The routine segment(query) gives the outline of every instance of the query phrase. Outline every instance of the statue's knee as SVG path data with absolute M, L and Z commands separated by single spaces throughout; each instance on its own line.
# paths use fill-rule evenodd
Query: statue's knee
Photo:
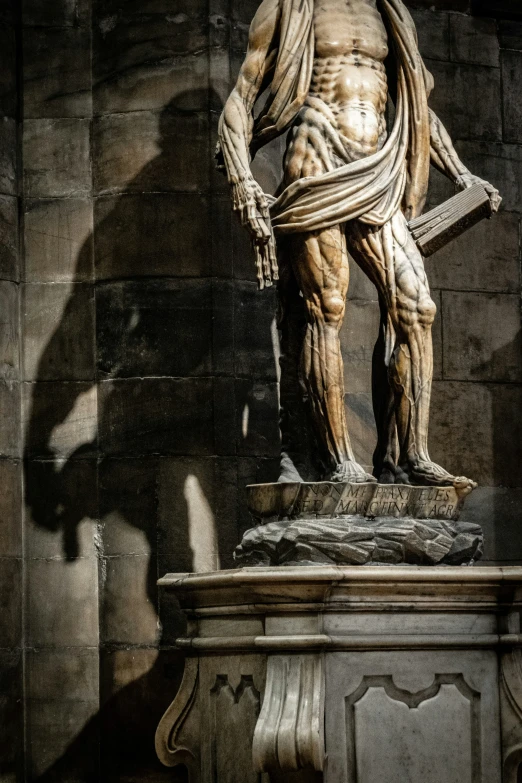
M 322 293 L 321 300 L 322 310 L 324 318 L 327 323 L 337 323 L 342 320 L 345 310 L 345 300 L 339 291 L 326 291 Z

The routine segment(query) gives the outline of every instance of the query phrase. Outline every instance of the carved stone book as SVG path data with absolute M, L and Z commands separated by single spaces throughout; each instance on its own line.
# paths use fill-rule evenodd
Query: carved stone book
M 478 184 L 459 193 L 455 196 L 429 212 L 411 221 L 409 226 L 413 236 L 423 256 L 428 257 L 483 219 L 492 216 L 490 197 L 482 185 Z

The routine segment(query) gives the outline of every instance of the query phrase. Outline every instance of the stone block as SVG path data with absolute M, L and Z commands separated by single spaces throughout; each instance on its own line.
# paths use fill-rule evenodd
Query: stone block
M 520 229 L 520 217 L 517 213 L 502 212 L 490 220 L 484 220 L 462 235 L 432 256 L 426 264 L 429 280 L 434 287 L 442 289 L 515 293 L 520 290 L 519 233 Z M 501 190 L 503 183 L 497 183 Z
M 58 27 L 74 27 L 88 24 L 90 17 L 90 9 L 91 3 L 87 0 L 48 0 L 44 5 L 38 0 L 22 0 L 22 20 L 24 25 L 29 26 Z
M 237 379 L 235 384 L 236 402 L 234 435 L 236 439 L 237 454 L 244 456 L 274 457 L 279 454 L 280 446 L 280 438 L 278 424 L 278 388 L 276 383 L 258 382 L 247 379 Z
M 106 279 L 132 277 L 208 277 L 211 271 L 211 233 L 209 229 L 209 206 L 207 198 L 201 194 L 149 193 L 96 198 L 95 204 L 96 241 L 95 246 L 96 275 L 98 279 Z
M 26 661 L 26 694 L 28 699 L 32 701 L 86 702 L 95 703 L 99 698 L 99 654 L 96 649 L 80 648 L 68 650 L 48 649 L 28 650 Z
M 517 561 L 522 563 L 522 533 L 520 523 L 520 510 L 522 502 L 522 490 L 518 489 L 497 487 L 479 487 L 467 500 L 461 519 L 466 522 L 471 522 L 480 524 L 484 531 L 485 541 L 484 561 L 494 561 L 500 563 Z
M 9 381 L 18 380 L 20 372 L 19 360 L 20 348 L 19 288 L 16 283 L 9 281 L 0 281 L 0 380 Z
M 509 211 L 518 211 L 522 202 L 522 147 L 512 144 L 499 144 L 475 141 L 459 141 L 456 145 L 459 155 L 468 168 L 475 174 L 482 177 L 491 182 L 501 190 L 503 199 L 502 209 Z
M 99 284 L 96 295 L 97 362 L 100 378 L 163 376 L 182 377 L 210 374 L 212 366 L 212 289 L 210 280 L 174 280 L 168 279 L 118 282 Z
M 9 117 L 2 116 L 0 119 L 0 194 L 9 195 L 17 195 L 18 191 L 17 164 L 17 129 L 16 120 Z
M 362 300 L 368 302 L 377 302 L 378 298 L 377 289 L 365 273 L 360 268 L 350 255 L 349 259 L 350 277 L 348 293 L 347 297 L 348 301 L 353 300 Z
M 522 52 L 510 51 L 503 51 L 501 59 L 502 67 L 504 139 L 507 142 L 518 144 L 522 143 L 522 108 L 520 98 L 520 85 L 522 78 Z
M 16 282 L 20 279 L 19 260 L 19 244 L 18 229 L 19 225 L 18 216 L 18 206 L 16 198 L 12 196 L 0 196 L 0 279 L 12 280 Z
M 424 9 L 428 8 L 432 10 L 453 11 L 465 13 L 469 13 L 470 9 L 470 0 L 410 0 L 407 5 L 412 8 L 419 8 Z
M 169 27 L 180 27 L 180 23 L 168 23 L 168 16 L 152 25 L 140 19 L 136 24 L 129 23 L 119 24 L 106 36 L 95 29 L 94 43 L 94 108 L 97 115 L 110 114 L 129 111 L 160 110 L 168 106 L 171 110 L 192 111 L 203 111 L 208 107 L 209 95 L 209 61 L 205 34 L 195 29 L 177 42 L 181 53 L 169 38 Z M 195 47 L 192 53 L 183 51 L 184 46 L 189 46 L 199 38 L 204 41 L 201 47 Z M 147 37 L 146 42 L 137 38 L 140 34 Z M 179 15 L 170 15 L 171 20 Z
M 101 451 L 106 454 L 132 456 L 156 454 L 212 454 L 214 441 L 212 399 L 212 380 L 207 378 L 188 378 L 184 379 L 126 379 L 101 382 L 98 390 L 100 409 L 99 438 Z
M 500 72 L 498 68 L 464 64 L 444 63 L 435 60 L 425 62 L 435 79 L 435 88 L 430 98 L 430 105 L 442 121 L 452 137 L 458 139 L 475 139 L 497 141 L 502 140 L 502 124 L 500 98 L 501 93 Z
M 2 492 L 0 496 L 0 557 L 22 557 L 22 522 L 21 518 L 22 500 L 22 467 L 19 461 L 15 460 L 3 459 L 0 463 L 0 483 L 2 487 Z
M 29 559 L 26 565 L 26 593 L 27 599 L 26 620 L 26 636 L 28 647 L 95 647 L 98 643 L 98 563 L 96 558 L 80 558 L 71 562 L 61 559 L 57 560 Z
M 24 193 L 26 197 L 35 198 L 74 197 L 88 194 L 91 188 L 90 143 L 90 120 L 73 118 L 57 119 L 27 119 L 24 124 L 23 145 L 24 179 Z
M 13 118 L 17 116 L 17 97 L 16 90 L 17 68 L 15 31 L 12 27 L 2 25 L 0 28 L 0 114 Z
M 29 700 L 26 709 L 27 750 L 26 755 L 27 779 L 34 782 L 46 776 L 49 780 L 73 783 L 99 779 L 99 733 L 95 718 L 99 707 L 98 701 L 87 701 L 60 699 L 58 693 L 55 699 Z
M 18 381 L 2 381 L 0 384 L 0 411 L 2 412 L 0 418 L 0 456 L 17 458 L 21 456 L 20 408 L 20 385 Z
M 277 301 L 277 293 L 275 287 L 263 292 L 259 291 L 256 283 L 238 281 L 235 285 L 234 334 L 233 348 L 236 374 L 251 379 L 277 381 L 279 348 L 276 323 Z
M 425 210 L 427 211 L 443 203 L 455 195 L 455 186 L 449 179 L 433 167 L 431 167 L 430 171 L 429 188 Z
M 93 133 L 93 164 L 94 190 L 97 195 L 121 192 L 156 192 L 187 191 L 191 192 L 205 190 L 209 183 L 210 154 L 208 130 L 208 120 L 206 115 L 144 111 L 98 117 L 94 120 Z
M 2 650 L 0 654 L 0 722 L 3 728 L 0 737 L 0 757 L 2 761 L 2 775 L 6 783 L 16 783 L 24 779 L 23 738 L 24 732 L 22 703 L 23 697 L 23 681 L 22 654 L 21 650 Z
M 90 30 L 81 27 L 67 28 L 52 28 L 39 27 L 23 29 L 23 105 L 25 118 L 45 118 L 90 117 L 92 113 L 91 68 L 91 43 Z
M 199 571 L 219 569 L 231 564 L 232 553 L 239 540 L 237 521 L 238 487 L 237 465 L 234 458 L 214 458 L 161 458 L 158 481 L 158 551 L 163 555 L 170 555 L 170 567 Z
M 347 304 L 345 319 L 340 335 L 344 366 L 344 377 L 346 391 L 352 394 L 371 392 L 372 362 L 374 347 L 379 334 L 380 314 L 378 303 L 361 300 L 350 300 Z
M 484 486 L 496 486 L 517 487 L 521 485 L 520 467 L 522 456 L 522 436 L 520 418 L 516 414 L 522 404 L 522 388 L 514 384 L 485 384 L 447 381 L 434 382 L 433 391 L 430 441 L 431 457 L 455 475 L 466 475 Z
M 516 19 L 521 18 L 522 13 L 519 4 L 517 0 L 472 0 L 471 4 L 473 13 L 480 15 L 498 18 Z
M 450 59 L 449 37 L 450 23 L 450 16 L 446 13 L 435 12 L 432 10 L 416 9 L 412 9 L 412 14 L 416 27 L 419 40 L 419 47 L 422 57 L 426 58 L 446 61 Z
M 496 21 L 493 19 L 472 17 L 458 14 L 450 14 L 450 48 L 451 60 L 455 62 L 491 66 L 499 66 L 499 44 Z
M 0 626 L 2 637 L 2 647 L 5 649 L 18 647 L 22 646 L 22 562 L 20 558 L 6 557 L 0 557 Z
M 370 474 L 373 470 L 373 454 L 377 440 L 371 392 L 362 393 L 347 393 L 345 399 L 348 428 L 350 438 L 356 459 Z
M 31 558 L 62 559 L 72 561 L 76 558 L 96 557 L 98 541 L 98 518 L 96 462 L 84 460 L 61 462 L 25 460 L 25 506 L 24 523 L 26 556 Z
M 158 460 L 153 457 L 146 459 L 104 459 L 99 465 L 99 501 L 101 525 L 101 538 L 104 554 L 108 556 L 129 555 L 148 555 L 156 550 L 156 529 L 158 522 Z
M 456 292 L 444 291 L 442 295 L 444 342 L 444 379 L 449 380 L 508 382 L 522 383 L 522 333 L 520 313 L 520 299 L 517 295 L 503 294 Z
M 235 378 L 217 375 L 214 379 L 213 389 L 214 423 L 214 453 L 221 456 L 230 456 L 237 454 L 237 424 L 236 415 L 237 409 L 236 405 L 237 393 Z
M 14 24 L 15 20 L 15 12 L 18 6 L 16 3 L 16 0 L 6 0 L 2 4 L 0 8 L 0 22 L 3 24 Z
M 234 261 L 232 236 L 235 229 L 236 218 L 232 211 L 231 202 L 229 195 L 212 194 L 210 208 L 210 230 L 205 233 L 210 233 L 211 243 L 212 275 L 219 278 L 231 278 L 234 274 Z M 254 280 L 255 273 L 248 278 Z
M 214 375 L 221 376 L 225 375 L 232 376 L 235 371 L 237 354 L 240 352 L 241 338 L 235 344 L 236 336 L 235 328 L 236 318 L 236 301 L 238 297 L 238 292 L 232 282 L 228 280 L 212 279 L 212 370 Z M 255 338 L 251 337 L 252 345 L 256 342 Z
M 100 685 L 103 708 L 101 718 L 101 762 L 105 782 L 116 783 L 117 779 L 149 781 L 178 781 L 178 772 L 162 768 L 154 750 L 154 736 L 158 723 L 177 692 L 183 671 L 183 656 L 175 650 L 134 649 L 104 650 L 100 658 Z
M 144 555 L 103 558 L 103 575 L 100 608 L 100 636 L 104 643 L 118 644 L 157 645 L 159 632 L 157 608 L 157 569 L 156 558 Z M 132 613 L 128 610 L 132 605 Z
M 25 381 L 41 380 L 62 380 L 77 381 L 94 379 L 94 292 L 90 285 L 82 283 L 65 284 L 27 283 L 24 288 L 23 297 L 24 338 L 23 375 Z
M 522 22 L 519 22 L 511 20 L 505 20 L 501 19 L 498 24 L 500 47 L 503 49 L 522 51 Z
M 90 383 L 58 382 L 29 383 L 23 384 L 23 426 L 25 438 L 25 455 L 33 457 L 67 459 L 87 459 L 96 455 L 97 449 L 96 433 L 98 420 L 97 413 L 97 388 Z
M 85 198 L 25 200 L 24 208 L 24 279 L 29 282 L 74 282 L 91 281 L 93 277 L 93 207 L 90 198 Z

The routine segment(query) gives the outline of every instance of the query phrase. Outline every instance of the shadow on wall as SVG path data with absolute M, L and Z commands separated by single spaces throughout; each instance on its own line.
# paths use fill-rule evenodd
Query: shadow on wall
M 168 271 L 144 273 L 139 259 L 127 257 L 125 235 L 136 231 L 133 220 L 145 231 L 143 211 L 152 182 L 165 181 L 165 171 L 176 166 L 176 149 L 171 135 L 158 154 L 125 189 L 134 193 L 113 199 L 114 206 L 96 226 L 96 233 L 107 245 L 96 275 L 96 381 L 62 383 L 57 393 L 47 383 L 36 383 L 26 430 L 25 495 L 34 526 L 62 537 L 64 557 L 73 564 L 82 556 L 79 528 L 84 518 L 99 519 L 99 555 L 133 554 L 132 546 L 125 549 L 125 536 L 137 530 L 146 544 L 142 552 L 149 553 L 145 595 L 129 606 L 128 593 L 113 591 L 109 600 L 122 602 L 113 614 L 128 615 L 127 623 L 132 629 L 132 614 L 141 612 L 140 602 L 153 615 L 151 624 L 158 626 L 157 576 L 160 572 L 202 570 L 218 566 L 221 554 L 229 557 L 238 535 L 235 514 L 229 521 L 232 531 L 215 526 L 212 498 L 206 497 L 205 476 L 198 476 L 197 458 L 214 454 L 207 447 L 205 428 L 212 424 L 213 411 L 208 399 L 213 370 L 209 331 L 201 323 L 213 321 L 211 279 L 169 277 Z M 113 695 L 111 661 L 122 646 L 107 629 L 101 631 L 100 710 L 56 762 L 37 778 L 41 783 L 100 780 L 96 768 L 100 742 L 102 779 L 109 781 L 184 781 L 184 773 L 164 769 L 154 755 L 154 730 L 178 688 L 183 661 L 164 635 L 159 641 L 160 653 L 149 644 L 151 669 Z M 78 378 L 75 368 L 89 362 L 71 338 L 85 319 L 85 286 L 73 286 L 62 317 L 39 362 L 37 381 L 54 380 L 57 367 L 68 367 L 68 378 Z M 60 459 L 53 448 L 55 433 L 75 413 L 97 385 L 98 393 L 97 435 Z M 78 257 L 75 280 L 90 280 L 92 238 L 87 239 Z M 163 620 L 173 638 L 180 633 L 182 622 L 173 606 L 162 606 Z M 165 504 L 174 503 L 164 520 L 158 518 L 158 483 L 161 470 Z M 102 575 L 100 628 L 105 628 L 103 581 L 110 560 L 100 559 Z M 172 120 L 172 108 L 169 104 L 161 114 L 160 131 Z M 150 242 L 165 250 L 164 238 L 151 236 Z M 219 482 L 219 492 L 227 494 L 226 479 Z M 98 475 L 99 501 L 91 479 Z M 194 95 L 187 95 L 188 105 L 200 104 Z M 270 333 L 266 347 L 271 352 Z M 178 262 L 174 255 L 167 263 Z

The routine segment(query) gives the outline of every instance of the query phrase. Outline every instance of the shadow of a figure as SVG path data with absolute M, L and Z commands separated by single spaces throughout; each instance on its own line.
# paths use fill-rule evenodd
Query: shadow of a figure
M 146 219 L 155 209 L 142 209 L 156 181 L 163 182 L 179 163 L 179 151 L 173 141 L 173 124 L 181 112 L 172 110 L 181 103 L 178 95 L 174 104 L 164 108 L 159 125 L 159 152 L 127 186 L 124 194 L 104 203 L 112 207 L 96 225 L 95 236 L 103 237 L 103 256 L 96 268 L 96 381 L 62 383 L 60 393 L 53 395 L 45 383 L 36 384 L 26 431 L 25 470 L 25 500 L 35 526 L 62 536 L 63 556 L 72 562 L 82 555 L 78 529 L 84 518 L 100 519 L 102 536 L 116 518 L 145 536 L 150 554 L 144 599 L 157 613 L 157 523 L 155 462 L 160 454 L 183 455 L 183 439 L 192 439 L 185 453 L 198 455 L 197 442 L 200 409 L 192 409 L 190 395 L 164 399 L 161 377 L 194 377 L 212 374 L 210 333 L 201 326 L 202 313 L 212 324 L 211 306 L 207 313 L 197 299 L 201 291 L 211 303 L 204 280 L 182 278 L 182 260 L 173 255 L 149 270 L 138 271 L 140 260 L 132 256 L 128 233 L 147 230 Z M 185 781 L 184 770 L 164 770 L 154 753 L 154 733 L 159 720 L 177 692 L 183 669 L 183 659 L 164 636 L 159 640 L 163 650 L 147 672 L 111 696 L 111 650 L 102 651 L 101 687 L 106 676 L 108 697 L 101 693 L 101 711 L 93 717 L 64 753 L 38 780 L 42 783 L 81 781 Z M 78 332 L 78 324 L 85 312 L 85 286 L 73 286 L 62 317 L 39 362 L 37 381 L 56 379 L 56 368 L 67 368 L 67 378 L 82 377 L 74 369 L 89 364 L 89 356 L 79 354 L 69 336 Z M 52 449 L 53 432 L 69 418 L 80 397 L 98 385 L 98 431 L 109 445 L 107 450 L 98 435 L 61 460 Z M 168 568 L 172 571 L 193 571 L 187 507 L 171 535 L 178 549 L 169 555 Z M 75 280 L 90 280 L 92 240 L 89 236 L 78 257 Z M 166 254 L 165 236 L 148 229 L 149 260 Z M 167 605 L 164 622 L 173 638 L 182 631 L 182 619 Z M 97 493 L 79 466 L 89 464 L 98 470 L 101 493 L 97 504 Z M 183 487 L 193 470 L 180 459 L 176 484 Z M 147 401 L 140 398 L 139 389 L 145 378 L 156 384 Z M 123 473 L 109 477 L 114 458 L 119 456 Z M 187 105 L 201 105 L 201 94 L 185 94 Z M 230 539 L 224 544 L 217 529 L 217 547 L 229 554 Z M 214 105 L 219 100 L 207 90 L 201 90 Z M 131 387 L 123 378 L 135 378 Z M 134 606 L 124 607 L 132 615 Z

